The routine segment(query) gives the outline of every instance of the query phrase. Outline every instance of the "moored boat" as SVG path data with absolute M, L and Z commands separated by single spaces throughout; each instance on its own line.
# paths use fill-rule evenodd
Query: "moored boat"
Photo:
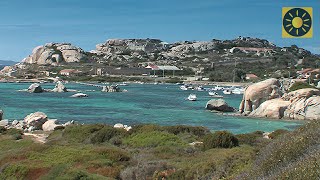
M 232 90 L 228 89 L 224 89 L 226 90 L 223 90 L 223 94 L 229 95 L 232 94 Z
M 183 85 L 179 87 L 181 88 L 179 89 L 184 90 L 188 90 L 188 86 L 187 85 Z
M 187 99 L 187 100 L 192 101 L 196 101 L 197 99 L 197 98 L 196 94 L 190 94 Z
M 219 93 L 212 91 L 210 91 L 208 92 L 209 96 L 216 98 L 223 98 L 223 96 L 218 94 Z

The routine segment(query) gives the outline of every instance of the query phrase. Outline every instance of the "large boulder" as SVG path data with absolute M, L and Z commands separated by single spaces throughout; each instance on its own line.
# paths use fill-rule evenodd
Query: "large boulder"
M 234 108 L 230 106 L 222 99 L 213 99 L 209 101 L 208 101 L 205 108 L 209 110 L 219 111 L 226 112 L 234 112 L 235 110 Z
M 41 86 L 40 84 L 36 83 L 32 84 L 31 84 L 28 89 L 28 92 L 33 93 L 40 93 L 44 92 L 44 90 Z
M 44 45 L 36 47 L 32 52 L 33 53 L 23 60 L 24 63 L 33 64 L 45 65 L 46 64 L 58 64 L 62 62 L 78 62 L 83 61 L 88 59 L 87 55 L 86 54 L 81 48 L 74 46 L 69 43 L 48 43 Z
M 45 122 L 42 126 L 42 130 L 45 131 L 52 131 L 58 129 L 64 128 L 63 125 L 56 124 L 57 122 L 57 120 L 55 119 L 51 119 L 53 120 L 49 120 Z
M 4 126 L 4 127 L 8 125 L 9 125 L 9 121 L 7 120 L 0 120 L 0 126 Z
M 285 94 L 280 98 L 265 101 L 256 109 L 249 114 L 249 116 L 256 117 L 263 117 L 280 119 L 282 118 L 286 119 L 303 120 L 320 120 L 320 91 L 316 89 L 312 88 L 304 88 L 306 89 L 301 89 Z
M 283 99 L 290 101 L 291 103 L 285 111 L 284 113 L 284 117 L 289 119 L 304 120 L 316 120 L 320 119 L 320 91 L 316 89 L 310 88 L 306 88 L 304 89 L 300 89 L 289 93 L 284 95 Z
M 281 85 L 279 81 L 276 79 L 272 78 L 253 84 L 246 88 L 243 97 L 242 101 L 241 101 L 239 109 L 240 113 L 244 113 L 248 114 L 259 107 L 262 103 L 268 100 L 269 100 L 281 97 L 282 93 L 280 89 Z
M 24 121 L 28 127 L 34 127 L 34 129 L 41 129 L 43 124 L 48 120 L 48 118 L 46 114 L 42 112 L 35 112 L 30 114 L 24 118 Z
M 258 108 L 251 112 L 249 116 L 260 117 L 271 118 L 280 119 L 284 116 L 284 112 L 289 105 L 290 105 L 290 101 L 286 101 L 280 98 L 276 98 L 278 99 L 274 99 L 263 102 Z
M 51 91 L 54 92 L 67 92 L 68 90 L 67 89 L 61 81 L 58 81 L 55 86 L 55 88 Z

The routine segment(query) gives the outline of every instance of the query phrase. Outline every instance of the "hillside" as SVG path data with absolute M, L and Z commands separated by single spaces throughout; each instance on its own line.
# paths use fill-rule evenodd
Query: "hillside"
M 42 46 L 36 47 L 28 57 L 24 58 L 21 65 L 13 68 L 17 71 L 17 76 L 23 76 L 32 73 L 35 77 L 39 77 L 43 76 L 40 71 L 49 71 L 58 74 L 60 69 L 77 68 L 84 75 L 97 75 L 96 69 L 101 68 L 101 75 L 140 75 L 145 73 L 144 67 L 151 63 L 158 65 L 171 65 L 176 66 L 181 69 L 176 75 L 195 75 L 209 77 L 213 81 L 243 81 L 245 73 L 253 73 L 261 78 L 273 76 L 288 76 L 288 71 L 293 77 L 296 71 L 302 68 L 317 68 L 320 63 L 320 57 L 304 49 L 293 45 L 290 47 L 279 47 L 271 43 L 267 40 L 248 37 L 240 37 L 233 40 L 218 40 L 214 39 L 209 41 L 187 41 L 171 43 L 167 43 L 158 39 L 109 39 L 105 43 L 97 44 L 95 49 L 87 52 L 69 43 L 48 43 Z M 117 74 L 119 68 L 127 69 Z

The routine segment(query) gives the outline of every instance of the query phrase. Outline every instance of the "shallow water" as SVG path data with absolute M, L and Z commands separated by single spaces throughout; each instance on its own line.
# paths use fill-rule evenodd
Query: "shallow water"
M 69 98 L 74 92 L 60 93 L 43 93 L 39 94 L 24 92 L 18 92 L 17 90 L 29 88 L 30 83 L 0 83 L 0 105 L 5 114 L 4 118 L 12 120 L 15 119 L 23 119 L 26 115 L 36 111 L 40 111 L 45 113 L 52 119 L 57 119 L 61 122 L 75 120 L 81 123 L 105 123 L 110 124 L 121 123 L 131 125 L 143 123 L 153 123 L 163 125 L 173 125 L 182 124 L 196 126 L 205 126 L 212 130 L 228 130 L 234 133 L 244 133 L 259 130 L 270 132 L 276 129 L 292 129 L 300 125 L 302 122 L 257 119 L 242 117 L 224 116 L 205 110 L 206 102 L 211 99 L 207 92 L 189 91 L 184 91 L 180 90 L 178 85 L 166 84 L 152 85 L 154 84 L 133 84 L 121 87 L 129 92 L 117 93 L 106 93 L 100 92 L 101 88 L 70 83 L 66 84 L 66 88 L 80 90 L 89 95 L 89 98 Z M 242 95 L 225 95 L 225 100 L 232 106 L 237 108 L 241 100 Z M 196 93 L 199 100 L 193 102 L 184 100 L 191 93 Z M 43 88 L 52 89 L 55 84 L 43 84 Z

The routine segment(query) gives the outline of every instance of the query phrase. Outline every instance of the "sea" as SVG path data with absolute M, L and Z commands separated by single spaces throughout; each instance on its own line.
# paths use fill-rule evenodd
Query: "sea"
M 72 83 L 64 84 L 69 89 L 73 89 L 88 94 L 88 98 L 70 98 L 76 92 L 56 93 L 51 92 L 39 93 L 29 93 L 18 90 L 27 89 L 32 83 L 0 83 L 0 107 L 4 112 L 4 119 L 15 120 L 21 120 L 29 114 L 38 111 L 46 113 L 50 119 L 57 119 L 61 123 L 73 120 L 78 123 L 91 124 L 96 123 L 113 124 L 120 123 L 133 126 L 139 124 L 179 125 L 203 126 L 208 128 L 212 131 L 223 130 L 228 130 L 235 134 L 252 132 L 257 130 L 269 132 L 279 129 L 286 129 L 291 130 L 301 126 L 303 122 L 295 121 L 273 120 L 243 117 L 218 114 L 205 109 L 205 105 L 211 98 L 206 91 L 184 91 L 180 90 L 179 85 L 171 84 L 137 84 L 133 83 L 120 87 L 128 92 L 114 93 L 108 93 L 102 92 L 100 87 L 89 86 Z M 224 100 L 233 107 L 238 108 L 243 95 L 234 95 L 224 95 Z M 190 93 L 196 93 L 198 101 L 188 101 L 186 99 Z M 55 84 L 46 83 L 41 85 L 44 89 L 53 89 Z

